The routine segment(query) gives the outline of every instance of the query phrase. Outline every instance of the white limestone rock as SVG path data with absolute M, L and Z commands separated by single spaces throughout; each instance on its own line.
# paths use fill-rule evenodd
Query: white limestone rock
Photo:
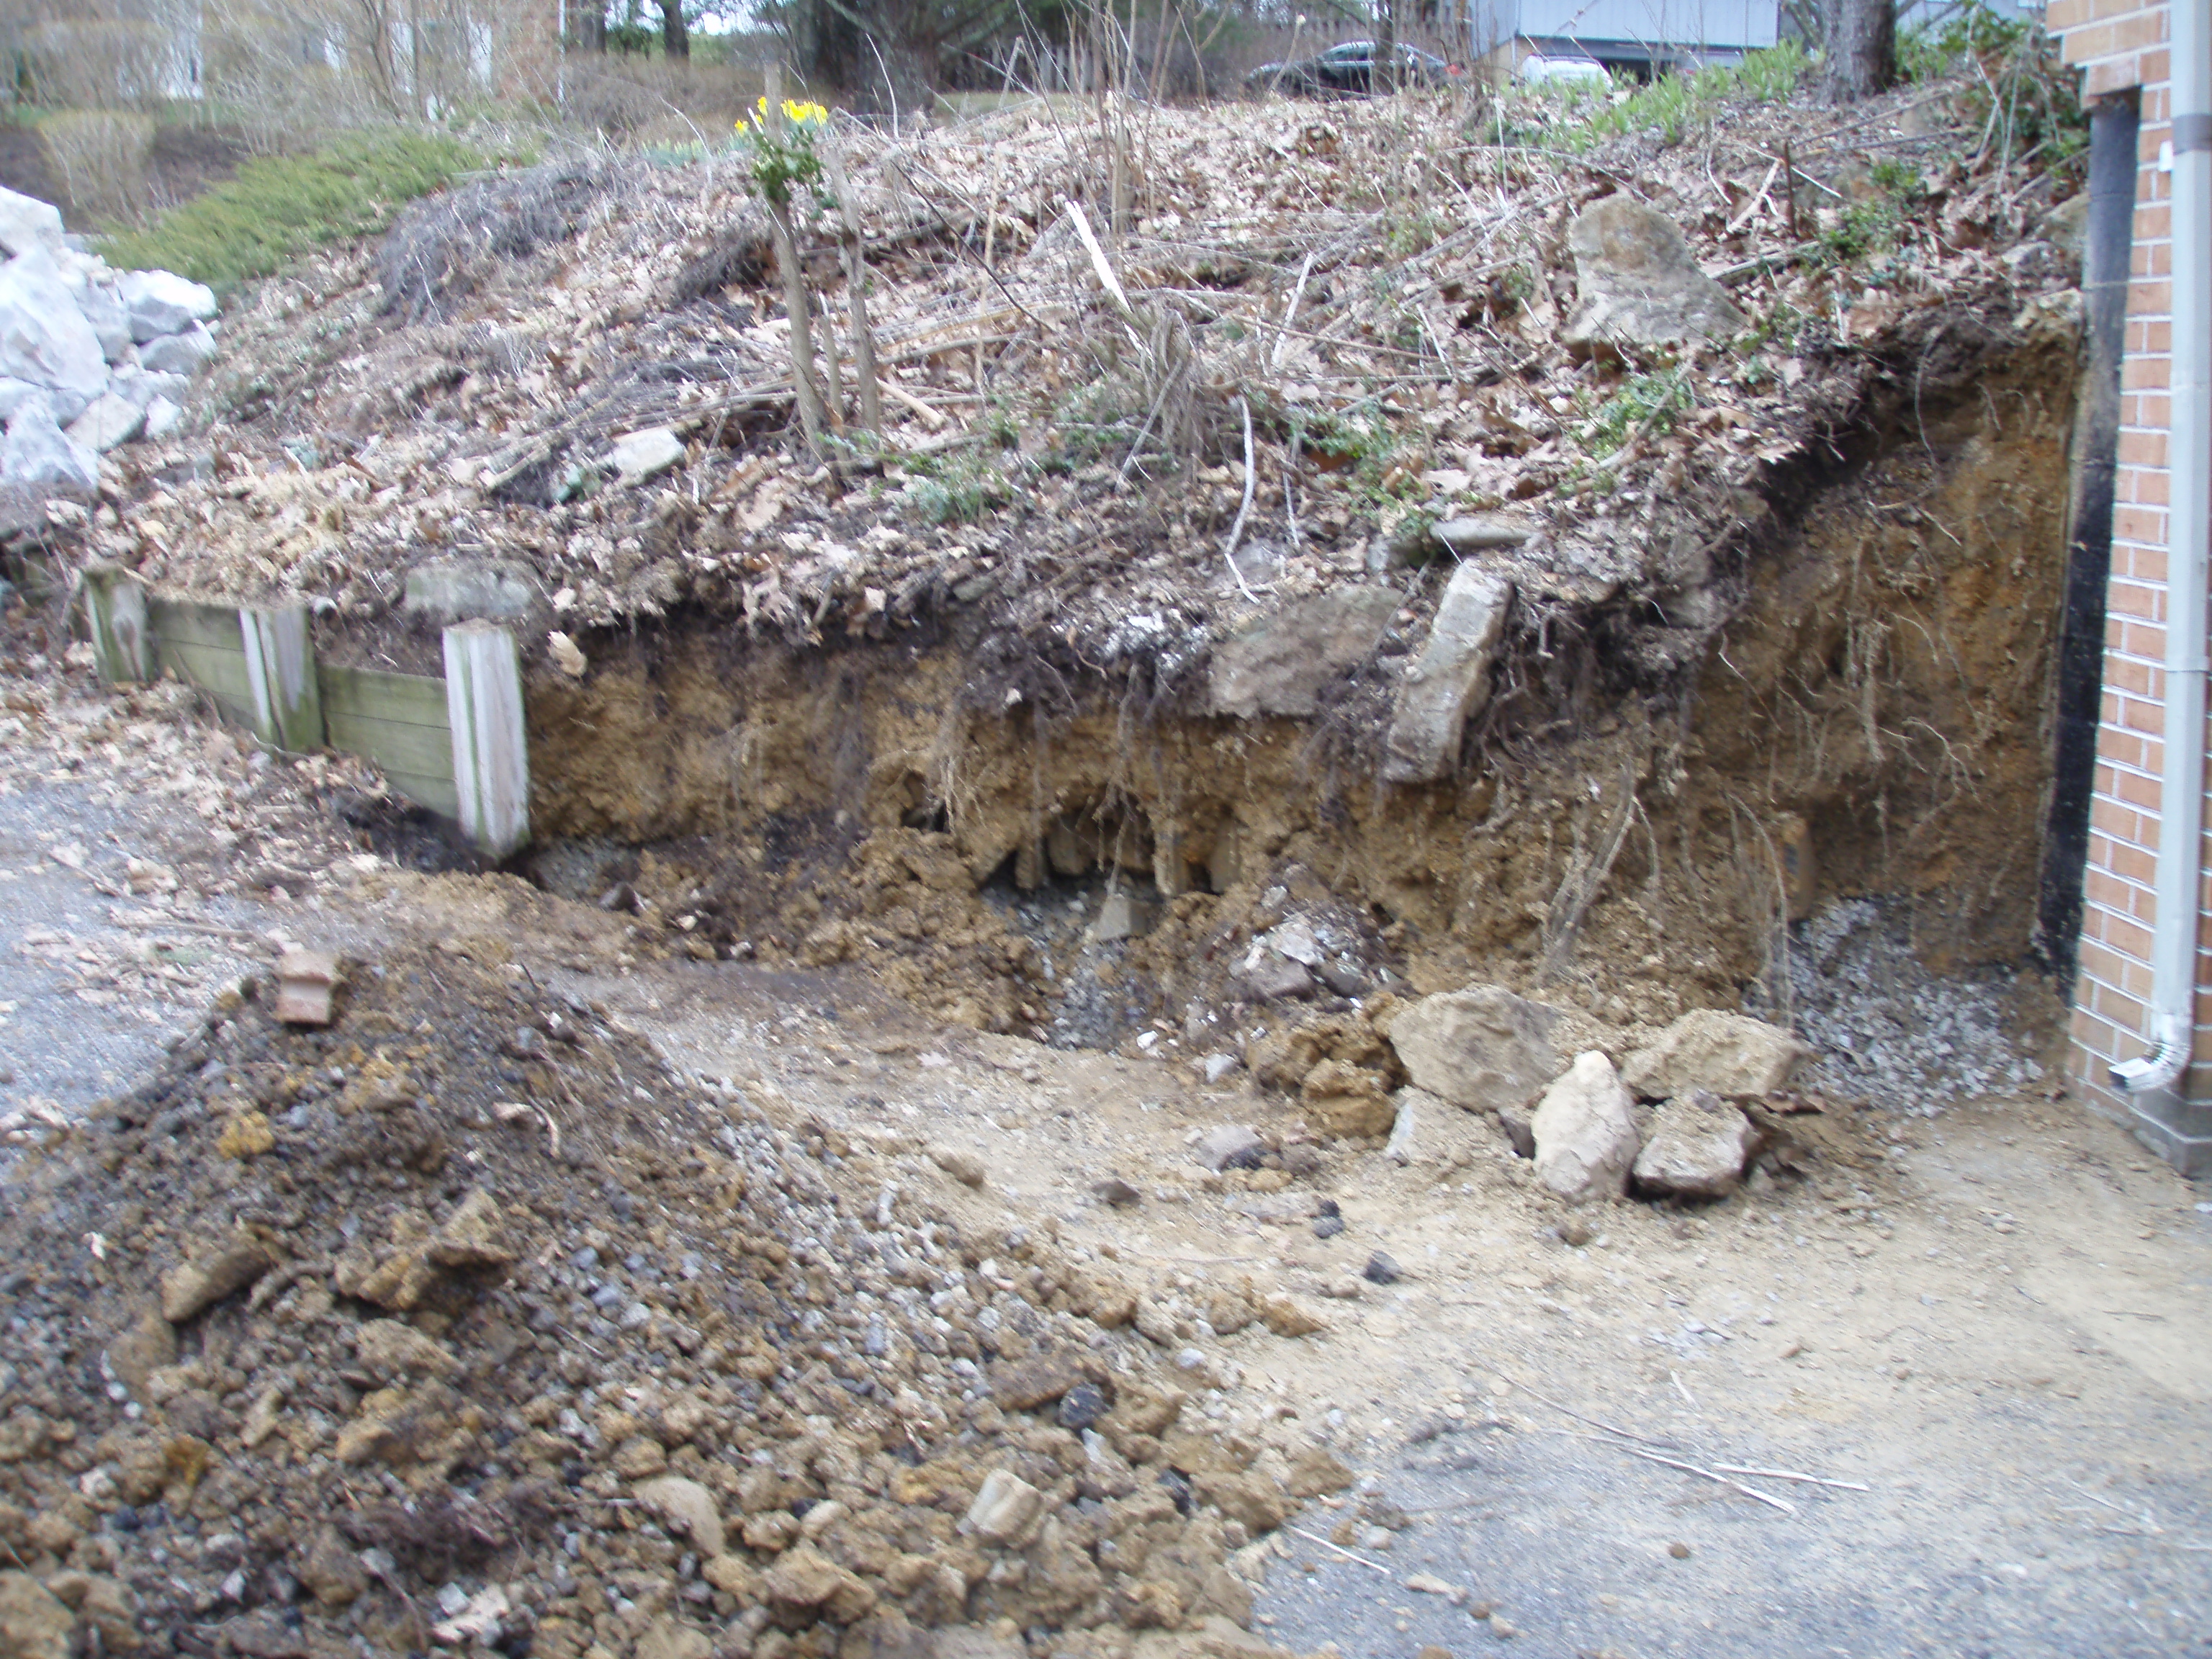
M 27 381 L 46 390 L 54 419 L 64 423 L 74 420 L 107 388 L 108 362 L 94 330 L 78 309 L 52 253 L 35 248 L 0 265 L 0 376 Z
M 0 438 L 0 484 L 88 498 L 98 489 L 99 463 L 96 453 L 71 438 L 57 422 L 51 404 L 41 395 L 23 400 L 8 421 L 4 440 Z
M 1566 1072 L 1544 1092 L 1533 1119 L 1536 1176 L 1546 1188 L 1573 1205 L 1622 1195 L 1640 1146 L 1632 1101 L 1609 1059 L 1594 1049 L 1578 1055 Z
M 139 434 L 145 423 L 145 412 L 129 400 L 111 392 L 100 394 L 66 429 L 69 437 L 96 453 L 106 453 Z
M 645 481 L 678 465 L 685 458 L 685 446 L 671 428 L 657 426 L 625 434 L 614 440 L 610 458 L 623 483 L 635 483 Z
M 64 249 L 63 218 L 58 208 L 42 200 L 0 188 L 0 252 L 10 258 L 37 247 L 58 257 Z
M 197 373 L 217 351 L 217 343 L 212 331 L 197 324 L 179 332 L 158 338 L 143 346 L 139 351 L 140 362 L 147 369 L 188 377 Z
M 212 289 L 169 271 L 155 270 L 125 272 L 118 283 L 119 295 L 128 318 L 133 340 L 143 344 L 161 337 L 179 334 L 216 315 L 218 307 Z

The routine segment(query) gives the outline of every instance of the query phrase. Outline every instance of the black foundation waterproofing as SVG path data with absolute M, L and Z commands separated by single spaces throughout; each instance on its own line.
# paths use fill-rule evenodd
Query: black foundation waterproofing
M 2086 328 L 2075 428 L 2067 568 L 2057 670 L 2055 773 L 2044 841 L 2036 952 L 2062 988 L 2070 988 L 2076 965 L 2103 685 L 2103 663 L 2121 408 L 2121 383 L 2136 183 L 2139 110 L 2131 91 L 2093 105 L 2088 213 L 2084 241 L 2082 281 Z

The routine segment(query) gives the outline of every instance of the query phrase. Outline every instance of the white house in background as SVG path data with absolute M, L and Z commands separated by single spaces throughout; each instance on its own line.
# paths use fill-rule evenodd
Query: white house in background
M 1777 44 L 1781 15 L 1778 0 L 1472 0 L 1469 14 L 1474 57 L 1510 53 L 1515 61 L 1531 53 L 1549 57 L 1594 58 L 1607 66 L 1646 77 L 1656 70 L 1736 61 L 1747 52 Z

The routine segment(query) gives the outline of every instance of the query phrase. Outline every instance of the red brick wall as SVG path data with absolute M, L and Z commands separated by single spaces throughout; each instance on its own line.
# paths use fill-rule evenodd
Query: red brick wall
M 2164 626 L 2166 612 L 2168 356 L 2170 349 L 2170 176 L 2159 169 L 2170 123 L 2166 0 L 2050 0 L 2045 25 L 2062 38 L 2066 61 L 2081 66 L 2084 100 L 2140 88 L 2139 165 L 2107 619 L 2103 704 L 2069 1068 L 2080 1091 L 2116 1112 L 2123 1104 L 2106 1079 L 2109 1064 L 2145 1052 L 2143 1036 L 2162 765 Z M 2212 1059 L 2208 975 L 2200 953 L 2197 1058 Z

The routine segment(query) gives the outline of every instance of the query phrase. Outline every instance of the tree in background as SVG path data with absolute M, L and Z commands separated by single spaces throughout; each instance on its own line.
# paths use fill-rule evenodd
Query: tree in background
M 986 49 L 1003 38 L 1021 32 L 1025 9 L 1014 0 L 779 0 L 765 9 L 789 41 L 795 64 L 811 82 L 845 88 L 863 108 L 915 107 L 943 81 L 950 60 Z
M 1821 19 L 1823 54 L 1822 90 L 1832 101 L 1848 102 L 1875 95 L 1890 88 L 1897 80 L 1895 0 L 1825 0 Z M 2185 3 L 2203 3 L 2203 0 L 2184 0 Z

